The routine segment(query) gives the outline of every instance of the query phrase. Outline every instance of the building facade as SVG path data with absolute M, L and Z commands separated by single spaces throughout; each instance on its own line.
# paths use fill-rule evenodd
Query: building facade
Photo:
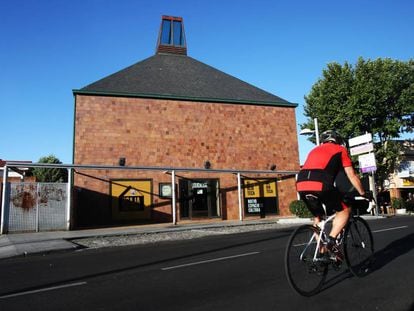
M 390 175 L 389 181 L 387 181 L 387 185 L 385 185 L 389 187 L 391 197 L 402 198 L 405 200 L 408 200 L 410 196 L 414 196 L 414 142 L 409 140 L 401 141 L 401 159 L 397 169 L 394 173 Z
M 177 176 L 178 220 L 211 218 L 228 219 L 239 219 L 237 195 L 237 180 L 233 174 L 211 173 L 208 169 L 269 170 L 269 175 L 243 176 L 244 194 L 243 217 L 257 217 L 261 214 L 285 216 L 290 214 L 288 208 L 290 202 L 296 199 L 295 177 L 271 174 L 270 167 L 276 165 L 277 171 L 298 171 L 299 162 L 295 112 L 296 105 L 187 56 L 182 18 L 163 16 L 155 55 L 78 90 L 74 90 L 75 104 L 74 147 L 73 163 L 85 165 L 106 165 L 121 166 L 126 169 L 76 171 L 74 175 L 75 195 L 74 208 L 77 227 L 129 222 L 170 221 L 172 216 L 171 200 L 168 194 L 171 178 L 167 173 L 156 171 L 128 170 L 127 167 L 146 166 L 150 167 L 205 168 L 205 172 L 184 172 Z

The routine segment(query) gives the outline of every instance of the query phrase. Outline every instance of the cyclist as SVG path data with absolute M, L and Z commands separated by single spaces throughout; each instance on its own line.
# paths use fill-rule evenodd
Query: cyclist
M 322 133 L 320 138 L 321 144 L 310 151 L 305 162 L 298 175 L 296 186 L 301 198 L 306 204 L 315 217 L 314 225 L 317 225 L 320 221 L 320 217 L 324 212 L 319 204 L 321 201 L 326 206 L 327 214 L 331 215 L 336 211 L 336 216 L 333 221 L 332 228 L 329 234 L 327 247 L 330 252 L 335 254 L 339 260 L 342 260 L 342 255 L 339 250 L 335 247 L 335 242 L 338 235 L 347 223 L 350 215 L 350 209 L 345 203 L 343 199 L 344 194 L 339 191 L 335 186 L 335 180 L 338 174 L 343 170 L 351 183 L 361 196 L 367 196 L 360 180 L 352 166 L 352 162 L 344 145 L 344 141 L 337 131 L 329 130 Z

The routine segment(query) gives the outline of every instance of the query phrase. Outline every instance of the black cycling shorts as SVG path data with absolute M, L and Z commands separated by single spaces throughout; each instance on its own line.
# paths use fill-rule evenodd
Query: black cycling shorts
M 322 202 L 326 208 L 326 214 L 331 215 L 349 207 L 343 202 L 343 194 L 336 189 L 332 190 L 317 192 L 313 191 L 299 192 L 301 199 L 305 202 L 311 213 L 315 216 L 321 216 L 325 214 L 325 212 L 321 204 Z

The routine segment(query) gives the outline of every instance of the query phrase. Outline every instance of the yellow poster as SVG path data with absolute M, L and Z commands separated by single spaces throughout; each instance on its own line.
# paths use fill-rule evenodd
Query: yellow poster
M 276 181 L 269 181 L 264 184 L 264 197 L 275 197 L 277 196 L 276 187 Z
M 152 189 L 152 184 L 150 180 L 112 180 L 111 183 L 112 208 L 115 218 L 120 219 L 150 219 L 151 215 L 152 195 L 151 197 Z
M 245 187 L 244 192 L 244 193 L 245 198 L 249 198 L 270 197 L 276 197 L 277 193 L 276 180 L 272 179 L 245 179 L 244 182 Z

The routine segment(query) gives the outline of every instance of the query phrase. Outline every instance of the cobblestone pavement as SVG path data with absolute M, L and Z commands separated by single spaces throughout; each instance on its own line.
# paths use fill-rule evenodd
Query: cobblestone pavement
M 270 224 L 262 224 L 238 226 L 227 226 L 215 228 L 204 228 L 194 229 L 172 232 L 144 233 L 124 235 L 108 236 L 103 236 L 99 237 L 76 239 L 70 241 L 74 243 L 87 248 L 95 248 L 110 247 L 142 244 L 157 243 L 165 241 L 184 240 L 199 238 L 207 236 L 231 234 L 255 231 L 278 229 L 285 227 L 289 227 L 289 225 L 283 225 L 276 223 Z

